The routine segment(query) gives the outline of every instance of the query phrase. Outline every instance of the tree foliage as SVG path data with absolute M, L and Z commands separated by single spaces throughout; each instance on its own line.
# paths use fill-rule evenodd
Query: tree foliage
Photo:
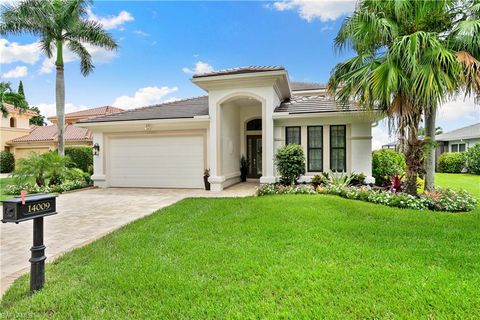
M 3 117 L 7 117 L 8 112 L 4 104 L 7 103 L 12 105 L 19 109 L 20 111 L 24 111 L 28 109 L 28 104 L 23 96 L 13 91 L 9 82 L 0 82 L 0 109 L 2 113 Z
M 433 111 L 441 104 L 454 96 L 461 91 L 478 96 L 480 91 L 480 54 L 479 37 L 480 25 L 478 0 L 463 1 L 459 0 L 440 0 L 436 1 L 420 0 L 365 0 L 359 2 L 352 16 L 346 18 L 335 40 L 335 44 L 338 49 L 352 48 L 357 54 L 353 57 L 336 65 L 329 80 L 329 91 L 344 106 L 353 100 L 363 109 L 377 111 L 389 117 L 391 126 L 398 131 L 407 163 L 406 182 L 407 193 L 416 194 L 416 177 L 423 167 L 421 142 L 418 138 L 418 132 L 421 116 Z

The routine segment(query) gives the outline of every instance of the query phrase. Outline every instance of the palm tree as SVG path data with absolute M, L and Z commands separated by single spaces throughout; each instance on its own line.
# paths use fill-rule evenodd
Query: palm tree
M 442 127 L 438 126 L 434 128 L 436 129 L 435 130 L 434 135 L 439 135 L 443 133 L 443 131 Z M 419 127 L 418 134 L 421 136 L 425 136 L 426 132 L 426 129 L 423 127 Z
M 423 168 L 423 152 L 428 143 L 421 142 L 418 137 L 419 126 L 422 115 L 433 115 L 438 105 L 450 98 L 463 88 L 468 92 L 478 90 L 479 70 L 477 66 L 478 34 L 476 30 L 480 29 L 479 21 L 470 22 L 471 16 L 462 14 L 466 8 L 475 7 L 474 1 L 467 2 L 450 0 L 428 1 L 404 0 L 366 0 L 358 3 L 356 10 L 351 17 L 346 18 L 335 40 L 336 47 L 340 49 L 350 47 L 356 52 L 355 56 L 335 66 L 329 81 L 329 90 L 342 104 L 346 104 L 352 99 L 363 108 L 382 112 L 389 117 L 391 126 L 397 131 L 402 143 L 407 165 L 406 176 L 406 189 L 409 194 L 417 195 L 416 184 L 418 174 Z M 469 48 L 473 54 L 462 52 L 467 58 L 459 59 L 458 50 L 453 50 L 454 44 L 458 48 Z M 468 21 L 469 33 L 467 26 L 457 27 Z
M 98 22 L 85 19 L 87 15 L 86 7 L 92 1 L 80 0 L 25 0 L 19 3 L 3 5 L 1 14 L 0 35 L 11 34 L 15 35 L 22 34 L 31 34 L 39 38 L 42 51 L 51 59 L 55 54 L 56 76 L 56 108 L 58 124 L 58 149 L 60 154 L 64 155 L 64 122 L 65 100 L 64 66 L 63 51 L 65 46 L 80 58 L 80 65 L 81 73 L 85 76 L 92 72 L 94 68 L 90 54 L 85 47 L 85 43 L 111 50 L 116 50 L 118 46 L 110 34 L 106 32 Z
M 4 103 L 8 103 L 13 105 L 19 109 L 20 111 L 24 111 L 28 109 L 28 104 L 23 96 L 13 91 L 9 82 L 0 82 L 0 109 L 2 113 L 3 117 L 7 117 L 8 111 L 5 107 Z

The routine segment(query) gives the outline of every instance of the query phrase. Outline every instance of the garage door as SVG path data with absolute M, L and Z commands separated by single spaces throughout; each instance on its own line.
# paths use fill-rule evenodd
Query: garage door
M 204 157 L 203 153 L 204 147 L 203 136 L 177 136 L 165 137 L 151 136 L 147 137 L 114 138 L 110 139 L 108 157 L 110 186 L 115 187 L 154 187 L 177 188 L 203 188 Z

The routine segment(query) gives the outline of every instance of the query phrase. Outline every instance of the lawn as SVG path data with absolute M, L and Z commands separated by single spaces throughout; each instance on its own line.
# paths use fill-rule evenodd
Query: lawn
M 9 184 L 13 184 L 13 178 L 1 178 L 0 181 L 0 200 L 2 200 L 7 199 L 12 197 L 12 195 L 10 195 L 4 194 L 4 187 Z
M 454 189 L 463 189 L 469 192 L 478 198 L 480 198 L 480 175 L 464 174 L 456 174 L 440 173 L 436 173 L 435 178 L 435 182 L 437 186 L 444 187 L 448 187 Z
M 32 296 L 28 296 L 28 276 L 21 277 L 5 295 L 1 305 L 0 318 L 29 317 L 131 319 L 153 318 L 164 319 L 189 318 L 193 319 L 216 318 L 417 318 L 430 319 L 455 317 L 465 319 L 478 317 L 480 301 L 480 209 L 470 213 L 444 213 L 403 210 L 329 196 L 290 195 L 237 199 L 188 199 L 129 225 L 93 243 L 69 253 L 47 266 L 47 281 L 44 289 Z

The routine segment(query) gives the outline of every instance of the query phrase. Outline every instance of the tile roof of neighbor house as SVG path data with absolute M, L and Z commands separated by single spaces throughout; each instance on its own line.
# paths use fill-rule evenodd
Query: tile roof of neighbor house
M 321 83 L 301 82 L 296 82 L 292 81 L 294 82 L 290 82 L 290 86 L 292 91 L 299 91 L 318 90 L 326 90 L 327 86 L 326 84 Z
M 138 120 L 163 119 L 192 118 L 196 116 L 201 116 L 208 115 L 208 96 L 202 96 L 155 105 L 129 110 L 119 113 L 83 120 L 78 123 L 106 122 L 115 121 L 129 121 Z
M 8 113 L 14 112 L 23 113 L 34 116 L 38 115 L 37 114 L 37 112 L 30 110 L 25 110 L 25 111 L 11 104 L 7 103 L 4 102 L 3 104 Z
M 227 75 L 231 75 L 249 73 L 263 72 L 274 71 L 279 71 L 284 70 L 286 69 L 282 66 L 248 66 L 244 67 L 239 67 L 219 70 L 210 72 L 195 74 L 194 73 L 193 78 L 199 78 L 212 76 Z
M 471 139 L 476 138 L 480 139 L 480 123 L 479 123 L 471 125 L 448 132 L 441 134 L 436 136 L 436 140 L 439 141 L 448 141 L 466 139 Z
M 57 137 L 57 125 L 50 125 L 48 126 L 38 126 L 32 129 L 33 130 L 29 133 L 30 134 L 8 141 L 12 143 L 19 142 L 32 142 L 51 141 L 55 141 Z M 76 127 L 72 125 L 66 125 L 65 128 L 64 139 L 67 141 L 88 141 L 92 140 L 92 134 L 90 130 L 83 128 Z
M 106 115 L 126 111 L 124 110 L 116 107 L 108 106 L 104 106 L 102 107 L 92 108 L 78 111 L 65 114 L 65 118 L 79 118 L 83 117 L 87 118 Z M 48 117 L 49 120 L 54 119 L 56 119 L 56 116 L 55 116 Z

